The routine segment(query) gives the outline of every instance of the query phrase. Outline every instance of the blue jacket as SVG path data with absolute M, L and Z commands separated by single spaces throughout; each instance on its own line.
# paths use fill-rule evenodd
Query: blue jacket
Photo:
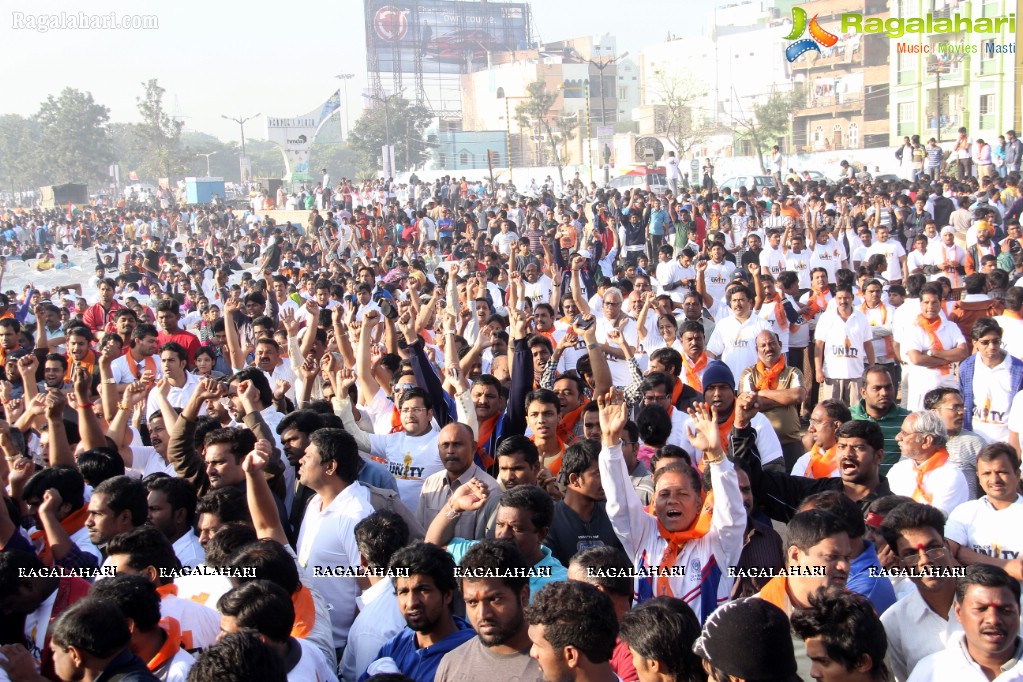
M 419 648 L 416 639 L 416 632 L 406 627 L 381 647 L 376 658 L 390 657 L 402 673 L 416 682 L 433 682 L 437 668 L 444 655 L 475 636 L 475 632 L 467 621 L 455 615 L 454 620 L 458 630 L 436 644 L 423 649 Z M 364 673 L 358 680 L 362 682 L 369 678 L 368 673 Z
M 959 388 L 964 398 L 965 410 L 963 428 L 967 430 L 973 430 L 972 421 L 975 404 L 975 398 L 973 394 L 973 382 L 977 355 L 973 354 L 964 360 L 959 366 Z M 1010 398 L 1023 389 L 1023 361 L 1010 355 Z
M 875 547 L 871 542 L 864 540 L 865 550 L 851 562 L 846 588 L 867 598 L 879 616 L 897 600 L 891 581 L 885 576 L 870 576 L 870 568 L 880 571 L 880 564 Z

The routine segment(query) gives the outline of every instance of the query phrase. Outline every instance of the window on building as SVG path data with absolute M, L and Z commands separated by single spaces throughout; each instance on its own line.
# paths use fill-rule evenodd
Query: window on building
M 981 52 L 980 56 L 981 62 L 994 60 L 995 56 L 994 51 L 994 46 L 995 42 L 994 39 L 982 40 L 979 47 Z
M 996 106 L 995 97 L 994 93 L 980 96 L 979 107 L 979 114 L 984 115 L 994 113 Z
M 628 99 L 628 88 L 623 86 L 619 88 L 618 93 L 618 99 Z
M 439 163 L 441 168 L 444 168 L 446 166 L 447 162 L 446 154 L 442 152 L 440 153 L 439 154 Z
M 815 145 L 822 144 L 823 142 L 823 127 L 819 125 L 814 128 L 813 141 Z
M 851 148 L 859 148 L 859 132 L 858 127 L 856 123 L 851 123 L 848 128 L 848 146 Z
M 469 161 L 469 155 L 465 152 L 461 152 L 459 158 L 460 165 L 467 166 Z
M 498 87 L 497 90 L 497 98 L 504 98 L 505 96 L 505 92 L 503 87 Z
M 843 130 L 841 124 L 836 123 L 833 128 L 833 133 L 832 142 L 834 149 L 841 149 L 842 147 Z

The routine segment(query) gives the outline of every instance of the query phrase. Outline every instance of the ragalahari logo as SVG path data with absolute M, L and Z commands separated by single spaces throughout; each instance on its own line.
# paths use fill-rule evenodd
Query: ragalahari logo
M 796 40 L 785 49 L 785 55 L 789 63 L 793 62 L 806 52 L 812 51 L 821 52 L 820 46 L 832 48 L 838 41 L 838 37 L 819 26 L 817 14 L 807 23 L 807 14 L 804 9 L 797 7 L 792 7 L 792 30 L 784 39 L 789 40 Z M 808 30 L 811 37 L 799 39 Z

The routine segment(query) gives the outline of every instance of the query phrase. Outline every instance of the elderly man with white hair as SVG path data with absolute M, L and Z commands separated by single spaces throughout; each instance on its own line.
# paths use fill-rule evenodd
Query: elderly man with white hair
M 944 423 L 934 411 L 914 411 L 904 420 L 900 432 L 896 436 L 903 458 L 888 471 L 887 479 L 893 494 L 908 496 L 918 502 L 934 506 L 947 515 L 957 506 L 969 500 L 970 496 L 966 478 L 950 459 L 947 448 L 948 434 Z

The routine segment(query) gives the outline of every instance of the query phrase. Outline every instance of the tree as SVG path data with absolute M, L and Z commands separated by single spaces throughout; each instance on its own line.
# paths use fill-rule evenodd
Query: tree
M 0 186 L 14 192 L 36 189 L 44 183 L 36 157 L 38 127 L 31 120 L 16 114 L 0 115 Z
M 37 151 L 40 167 L 45 170 L 47 183 L 82 182 L 107 185 L 108 167 L 114 157 L 108 127 L 110 109 L 95 102 L 91 94 L 71 88 L 65 88 L 57 98 L 51 95 L 42 103 L 34 118 L 40 129 Z
M 557 94 L 548 92 L 544 79 L 539 79 L 527 85 L 525 98 L 516 105 L 515 114 L 516 120 L 520 126 L 536 131 L 535 137 L 545 139 L 558 170 L 560 183 L 564 187 L 563 160 L 559 150 L 563 143 L 573 138 L 575 128 L 578 124 L 577 120 L 570 116 L 555 116 L 550 112 L 557 99 Z M 545 147 L 541 144 L 537 146 L 538 152 L 537 165 L 546 165 Z
M 748 140 L 758 158 L 762 172 L 767 173 L 767 168 L 763 154 L 777 143 L 781 147 L 790 130 L 789 116 L 793 110 L 800 107 L 804 101 L 803 91 L 799 88 L 788 91 L 772 90 L 767 99 L 763 103 L 754 104 L 750 114 L 740 111 L 738 116 L 733 116 L 733 122 L 740 139 Z
M 652 79 L 652 94 L 659 99 L 659 112 L 655 111 L 656 120 L 655 132 L 663 136 L 674 146 L 679 157 L 684 156 L 695 147 L 705 141 L 707 130 L 698 120 L 694 121 L 693 108 L 695 103 L 707 94 L 706 86 L 688 71 L 670 73 L 663 70 L 656 70 Z
M 434 115 L 424 106 L 413 103 L 398 95 L 389 95 L 375 101 L 377 105 L 365 111 L 349 133 L 349 147 L 355 152 L 360 170 L 367 173 L 377 173 L 381 168 L 379 161 L 382 147 L 388 142 L 395 147 L 395 162 L 397 166 L 411 170 L 423 164 L 430 156 L 424 140 L 424 134 Z
M 151 79 L 143 84 L 144 95 L 137 98 L 137 105 L 143 121 L 135 129 L 136 138 L 145 155 L 140 164 L 139 174 L 154 178 L 168 178 L 183 173 L 188 165 L 181 143 L 181 134 L 184 123 L 171 117 L 162 106 L 165 89 L 158 85 L 157 79 Z

